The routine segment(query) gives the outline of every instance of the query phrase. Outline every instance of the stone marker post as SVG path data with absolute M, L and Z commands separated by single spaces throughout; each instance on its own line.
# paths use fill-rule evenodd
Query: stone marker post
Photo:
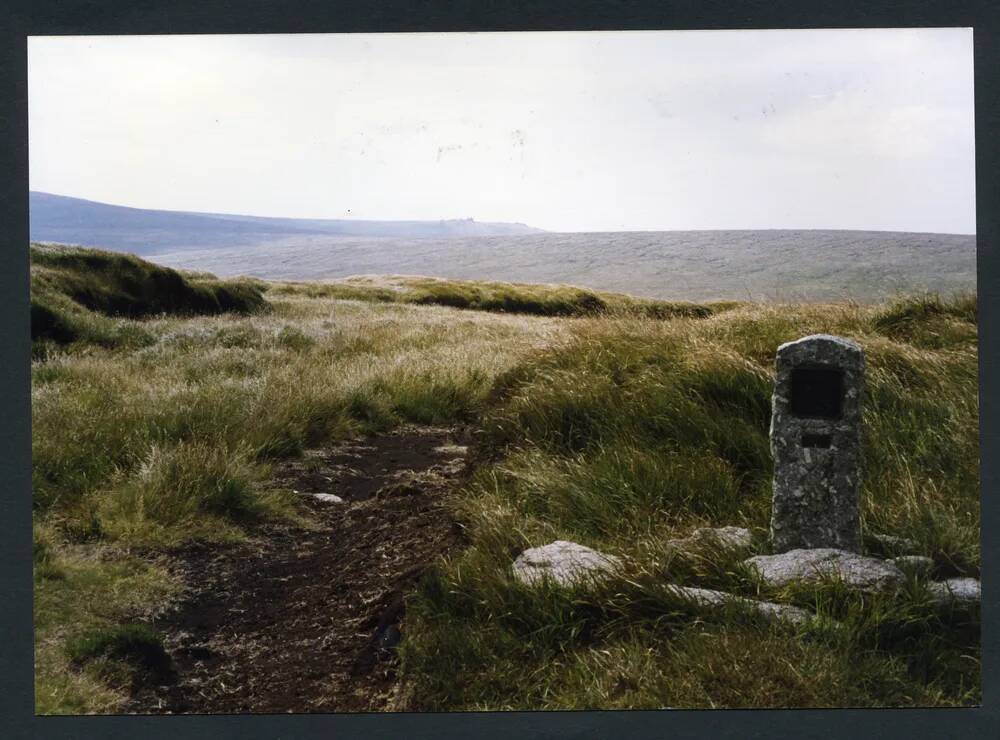
M 829 335 L 813 335 L 779 346 L 776 358 L 777 375 L 773 395 L 770 437 L 774 468 L 771 533 L 774 552 L 783 552 L 799 548 L 835 548 L 853 552 L 861 551 L 860 507 L 859 500 L 862 469 L 861 427 L 865 361 L 862 348 L 852 341 Z

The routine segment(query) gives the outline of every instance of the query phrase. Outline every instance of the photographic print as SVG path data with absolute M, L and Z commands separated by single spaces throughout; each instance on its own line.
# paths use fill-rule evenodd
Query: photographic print
M 35 713 L 40 714 L 197 714 L 977 706 L 980 702 L 980 511 L 973 52 L 971 28 L 103 36 L 28 37 Z

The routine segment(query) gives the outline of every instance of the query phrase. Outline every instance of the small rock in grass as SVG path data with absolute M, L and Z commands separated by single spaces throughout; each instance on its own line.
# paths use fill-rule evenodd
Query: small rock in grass
M 695 530 L 686 538 L 668 540 L 667 544 L 674 548 L 683 550 L 696 549 L 700 546 L 712 546 L 720 549 L 731 550 L 747 550 L 752 547 L 753 541 L 752 533 L 748 529 L 734 526 L 725 526 L 717 528 L 700 528 Z
M 908 555 L 892 558 L 890 561 L 903 571 L 907 573 L 928 574 L 934 566 L 934 560 L 929 557 L 917 555 Z
M 547 545 L 526 550 L 520 554 L 513 564 L 513 572 L 516 579 L 528 585 L 537 584 L 548 579 L 560 585 L 569 585 L 608 573 L 620 564 L 620 560 L 614 556 L 604 554 L 574 542 L 558 540 Z
M 981 585 L 979 580 L 971 577 L 960 577 L 938 582 L 928 583 L 928 589 L 937 602 L 944 604 L 956 603 L 961 604 L 973 604 L 981 602 Z
M 780 621 L 798 625 L 813 619 L 815 615 L 804 609 L 790 605 L 759 601 L 716 590 L 691 587 L 673 586 L 669 589 L 682 598 L 689 600 L 699 606 L 706 607 L 724 607 L 731 604 L 736 604 L 748 609 L 772 621 Z
M 338 496 L 333 494 L 323 493 L 316 493 L 312 495 L 318 500 L 325 503 L 343 503 L 344 499 Z
M 798 549 L 775 555 L 753 557 L 743 562 L 755 569 L 765 583 L 772 586 L 784 586 L 797 581 L 814 582 L 830 579 L 839 580 L 849 587 L 867 591 L 893 590 L 905 580 L 904 574 L 896 565 L 879 559 L 832 548 L 816 548 L 812 549 Z

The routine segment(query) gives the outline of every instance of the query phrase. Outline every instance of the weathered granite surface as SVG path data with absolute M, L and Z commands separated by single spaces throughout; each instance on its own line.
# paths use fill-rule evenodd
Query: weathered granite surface
M 862 348 L 852 341 L 829 335 L 812 335 L 778 347 L 770 434 L 774 471 L 771 535 L 774 551 L 783 552 L 799 548 L 834 548 L 854 552 L 861 552 L 860 510 L 859 499 L 862 465 L 861 427 L 865 361 Z M 842 369 L 839 398 L 839 411 L 834 418 L 823 418 L 793 409 L 793 382 L 799 369 L 824 371 L 831 368 Z M 810 387 L 796 403 L 800 406 L 821 400 L 823 384 L 817 382 Z
M 763 581 L 769 585 L 783 586 L 793 582 L 814 582 L 830 579 L 839 580 L 849 587 L 869 591 L 893 590 L 905 580 L 903 572 L 891 562 L 832 548 L 798 549 L 774 555 L 751 557 L 743 563 L 755 569 Z
M 958 603 L 963 604 L 981 603 L 981 585 L 978 579 L 967 577 L 949 579 L 939 582 L 928 583 L 928 589 L 938 602 L 944 604 Z
M 561 585 L 569 585 L 608 573 L 620 564 L 620 560 L 614 556 L 604 554 L 574 542 L 558 540 L 547 545 L 526 550 L 520 554 L 513 564 L 513 575 L 520 581 L 530 585 L 539 583 L 547 579 Z
M 688 600 L 701 607 L 716 607 L 723 608 L 730 605 L 737 605 L 750 610 L 772 621 L 780 621 L 798 625 L 813 619 L 815 615 L 804 609 L 790 605 L 759 601 L 716 590 L 681 586 L 670 586 L 670 590 L 679 597 Z

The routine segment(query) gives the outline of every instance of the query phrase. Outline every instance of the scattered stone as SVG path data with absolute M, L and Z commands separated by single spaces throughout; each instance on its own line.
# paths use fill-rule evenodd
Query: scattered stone
M 960 577 L 938 582 L 932 582 L 928 584 L 928 589 L 937 602 L 943 605 L 955 603 L 960 604 L 976 604 L 981 602 L 981 585 L 979 580 L 971 577 Z
M 897 557 L 891 559 L 891 562 L 903 571 L 908 573 L 927 574 L 934 568 L 934 560 L 929 557 L 917 555 L 905 555 Z
M 777 349 L 770 438 L 774 467 L 771 536 L 775 552 L 783 552 L 800 548 L 833 548 L 853 552 L 861 552 L 861 535 L 859 498 L 862 468 L 861 426 L 865 363 L 862 347 L 849 340 L 834 336 L 818 334 L 783 344 Z
M 558 540 L 547 545 L 526 550 L 520 554 L 513 564 L 514 577 L 523 583 L 530 585 L 536 584 L 548 579 L 560 585 L 570 585 L 576 582 L 608 573 L 620 564 L 619 558 L 602 553 L 574 542 Z
M 460 456 L 465 456 L 468 451 L 468 447 L 464 445 L 445 444 L 434 448 L 434 452 L 445 455 Z
M 763 602 L 716 590 L 678 586 L 672 586 L 671 591 L 701 607 L 725 607 L 729 605 L 739 605 L 752 611 L 772 621 L 782 621 L 797 625 L 802 624 L 814 618 L 814 614 L 798 607 L 770 602 Z
M 323 493 L 316 493 L 312 495 L 318 500 L 325 503 L 343 503 L 344 499 L 339 496 L 333 494 Z
M 701 528 L 694 530 L 687 538 L 671 539 L 666 543 L 671 547 L 682 550 L 697 549 L 702 546 L 706 546 L 729 550 L 749 550 L 753 543 L 753 535 L 749 529 L 733 526 L 725 526 L 717 528 Z
M 883 534 L 873 533 L 865 533 L 865 540 L 867 544 L 882 553 L 898 555 L 912 554 L 919 550 L 919 544 L 913 540 L 906 538 Z
M 772 586 L 783 586 L 797 581 L 814 582 L 829 579 L 839 580 L 849 587 L 867 591 L 892 590 L 904 581 L 904 574 L 896 565 L 882 560 L 832 548 L 798 549 L 775 555 L 753 557 L 743 562 L 755 569 L 765 583 Z

